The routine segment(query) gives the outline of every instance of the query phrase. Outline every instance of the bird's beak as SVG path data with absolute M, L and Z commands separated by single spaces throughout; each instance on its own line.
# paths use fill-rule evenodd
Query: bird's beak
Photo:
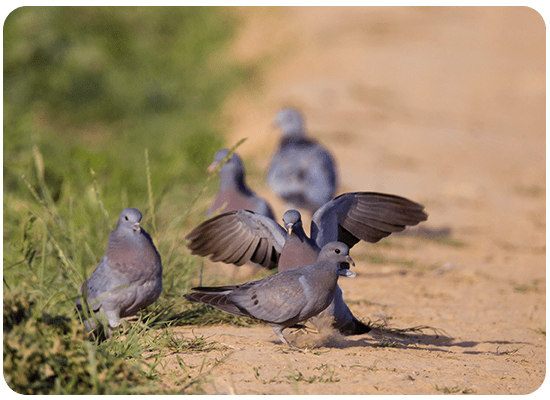
M 339 275 L 352 278 L 356 276 L 356 273 L 350 270 L 349 267 L 350 264 L 354 266 L 356 266 L 354 262 L 348 254 L 345 258 L 345 262 L 344 262 L 339 265 L 338 274 Z
M 294 224 L 292 223 L 288 223 L 286 226 L 288 233 L 288 235 L 291 235 L 292 233 L 293 228 Z
M 133 230 L 139 233 L 141 232 L 141 230 L 140 223 L 138 222 L 136 222 L 133 227 Z

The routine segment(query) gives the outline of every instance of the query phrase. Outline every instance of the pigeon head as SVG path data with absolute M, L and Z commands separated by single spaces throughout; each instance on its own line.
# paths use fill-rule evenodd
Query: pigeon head
M 207 169 L 208 172 L 213 173 L 215 169 L 223 160 L 229 154 L 229 150 L 227 149 L 222 149 L 218 151 L 217 151 L 215 155 L 214 156 L 214 160 L 209 166 Z M 226 161 L 229 162 L 229 161 L 230 160 Z
M 350 264 L 354 266 L 356 265 L 349 255 L 349 247 L 345 244 L 341 242 L 331 242 L 325 245 L 321 250 L 319 257 L 322 257 L 327 260 L 338 264 L 338 275 L 349 277 L 354 277 L 356 274 L 349 269 Z
M 275 125 L 281 129 L 283 136 L 302 136 L 304 131 L 304 123 L 302 115 L 299 111 L 293 108 L 285 108 L 276 115 L 275 121 Z
M 300 227 L 302 224 L 301 218 L 301 214 L 296 210 L 287 210 L 283 216 L 283 220 L 284 226 L 290 236 L 294 227 Z
M 226 172 L 230 172 L 235 175 L 243 173 L 244 169 L 242 162 L 239 156 L 234 152 L 229 159 L 222 166 L 220 170 L 220 175 Z M 229 153 L 229 149 L 221 149 L 215 154 L 213 163 L 207 168 L 208 172 L 213 172 Z
M 118 221 L 117 228 L 133 230 L 139 233 L 141 232 L 140 222 L 142 218 L 142 214 L 138 209 L 134 208 L 125 208 L 121 213 Z

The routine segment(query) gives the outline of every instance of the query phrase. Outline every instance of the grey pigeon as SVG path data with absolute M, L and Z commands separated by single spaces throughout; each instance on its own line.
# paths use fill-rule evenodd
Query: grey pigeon
M 288 204 L 290 208 L 302 208 L 307 210 L 312 214 L 320 207 L 332 199 L 337 187 L 337 174 L 334 160 L 327 150 L 313 140 L 307 137 L 305 132 L 303 118 L 299 111 L 293 108 L 285 108 L 277 114 L 275 124 L 281 128 L 282 134 L 278 149 L 271 159 L 267 175 L 267 182 L 271 189 Z
M 330 305 L 334 297 L 337 281 L 339 275 L 352 277 L 356 274 L 349 270 L 349 264 L 355 265 L 349 254 L 348 246 L 340 242 L 331 242 L 324 246 L 313 264 L 287 270 L 267 277 L 263 279 L 234 286 L 210 287 L 197 287 L 192 289 L 196 291 L 184 296 L 189 300 L 207 304 L 229 313 L 242 316 L 249 316 L 265 322 L 272 326 L 274 332 L 286 344 L 291 346 L 282 333 L 285 328 L 292 327 L 318 314 Z
M 309 239 L 303 230 L 300 212 L 289 209 L 282 218 L 287 231 L 273 220 L 252 212 L 242 210 L 222 214 L 203 222 L 187 235 L 187 246 L 193 254 L 201 256 L 210 256 L 212 260 L 241 265 L 250 260 L 267 268 L 278 266 L 279 271 L 311 264 L 323 246 L 331 241 L 340 241 L 351 247 L 361 240 L 374 243 L 394 232 L 398 232 L 427 219 L 427 215 L 423 210 L 423 206 L 402 197 L 372 192 L 356 192 L 343 194 L 325 204 L 314 213 L 311 224 L 311 234 Z M 367 333 L 370 328 L 355 318 L 343 300 L 341 289 L 337 285 L 334 303 L 322 313 L 334 318 L 334 327 L 347 335 Z
M 134 315 L 141 309 L 155 302 L 162 292 L 162 269 L 161 258 L 149 235 L 140 225 L 142 215 L 140 211 L 134 208 L 127 208 L 121 212 L 116 229 L 112 231 L 109 237 L 106 253 L 90 276 L 82 285 L 81 291 L 90 306 L 92 312 L 104 314 L 99 318 L 106 318 L 109 336 L 112 329 L 120 324 L 120 318 Z M 89 318 L 84 324 L 87 330 L 91 331 L 97 329 L 93 318 Z M 82 311 L 82 301 L 80 297 L 77 301 L 77 308 Z
M 234 152 L 226 163 L 221 166 L 220 171 L 220 186 L 216 197 L 213 203 L 207 212 L 207 216 L 211 216 L 215 211 L 219 209 L 224 212 L 242 209 L 253 211 L 266 216 L 270 218 L 274 218 L 273 211 L 267 202 L 252 192 L 246 184 L 244 168 L 240 157 Z M 229 149 L 222 149 L 215 154 L 213 163 L 208 168 L 208 172 L 213 172 L 218 165 L 229 155 Z

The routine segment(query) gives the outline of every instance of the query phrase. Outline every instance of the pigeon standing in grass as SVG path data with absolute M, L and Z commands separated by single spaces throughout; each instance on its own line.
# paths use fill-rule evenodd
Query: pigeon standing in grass
M 242 210 L 222 214 L 203 222 L 187 235 L 187 247 L 195 254 L 202 256 L 210 256 L 212 260 L 239 265 L 252 261 L 266 268 L 277 267 L 281 271 L 313 263 L 322 247 L 329 242 L 338 241 L 345 243 L 350 248 L 361 240 L 374 243 L 394 232 L 399 232 L 428 218 L 423 206 L 405 198 L 388 194 L 369 192 L 354 192 L 340 195 L 319 208 L 312 217 L 310 238 L 303 230 L 300 212 L 289 209 L 283 216 L 284 228 L 270 218 L 248 211 Z M 351 312 L 343 299 L 341 290 L 337 285 L 334 302 L 321 314 L 335 319 L 333 326 L 345 335 L 361 334 L 368 332 L 370 328 L 358 320 Z
M 197 287 L 192 289 L 196 292 L 184 295 L 189 300 L 207 304 L 229 313 L 242 316 L 249 316 L 265 322 L 272 326 L 274 332 L 286 344 L 291 346 L 282 333 L 285 328 L 292 327 L 318 314 L 330 305 L 334 297 L 337 281 L 339 275 L 352 277 L 356 274 L 349 270 L 349 264 L 355 265 L 349 254 L 348 246 L 340 242 L 331 242 L 324 246 L 313 264 L 287 270 L 267 277 L 263 279 L 234 286 L 210 287 Z
M 88 313 L 92 312 L 97 314 L 87 319 L 84 323 L 87 330 L 91 331 L 97 328 L 95 318 L 106 320 L 109 337 L 113 328 L 119 325 L 121 318 L 135 315 L 140 310 L 155 302 L 162 292 L 162 269 L 161 258 L 148 233 L 139 226 L 142 216 L 140 211 L 134 208 L 127 208 L 121 212 L 116 229 L 112 231 L 109 237 L 106 253 L 88 279 L 82 284 L 81 291 L 89 306 Z M 83 301 L 80 297 L 77 301 L 77 307 L 82 313 L 83 309 Z
M 217 210 L 224 212 L 242 209 L 250 210 L 266 216 L 270 218 L 274 218 L 273 211 L 267 202 L 252 192 L 246 184 L 244 168 L 240 157 L 234 152 L 220 169 L 220 186 L 216 198 L 206 214 L 210 216 Z M 208 172 L 213 172 L 218 166 L 229 154 L 229 150 L 223 149 L 215 153 L 214 161 L 208 168 Z
M 288 204 L 290 208 L 306 209 L 312 214 L 321 206 L 332 199 L 337 187 L 337 174 L 334 160 L 327 150 L 313 140 L 307 137 L 305 132 L 303 118 L 299 111 L 293 108 L 285 108 L 277 114 L 275 123 L 282 131 L 279 147 L 271 159 L 267 175 L 267 182 L 271 189 Z

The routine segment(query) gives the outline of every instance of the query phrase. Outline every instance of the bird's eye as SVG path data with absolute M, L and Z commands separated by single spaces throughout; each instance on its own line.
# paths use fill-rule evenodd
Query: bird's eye
M 338 254 L 340 254 L 340 249 L 335 249 L 335 253 Z
M 128 218 L 129 217 L 125 216 L 125 219 L 128 220 Z

